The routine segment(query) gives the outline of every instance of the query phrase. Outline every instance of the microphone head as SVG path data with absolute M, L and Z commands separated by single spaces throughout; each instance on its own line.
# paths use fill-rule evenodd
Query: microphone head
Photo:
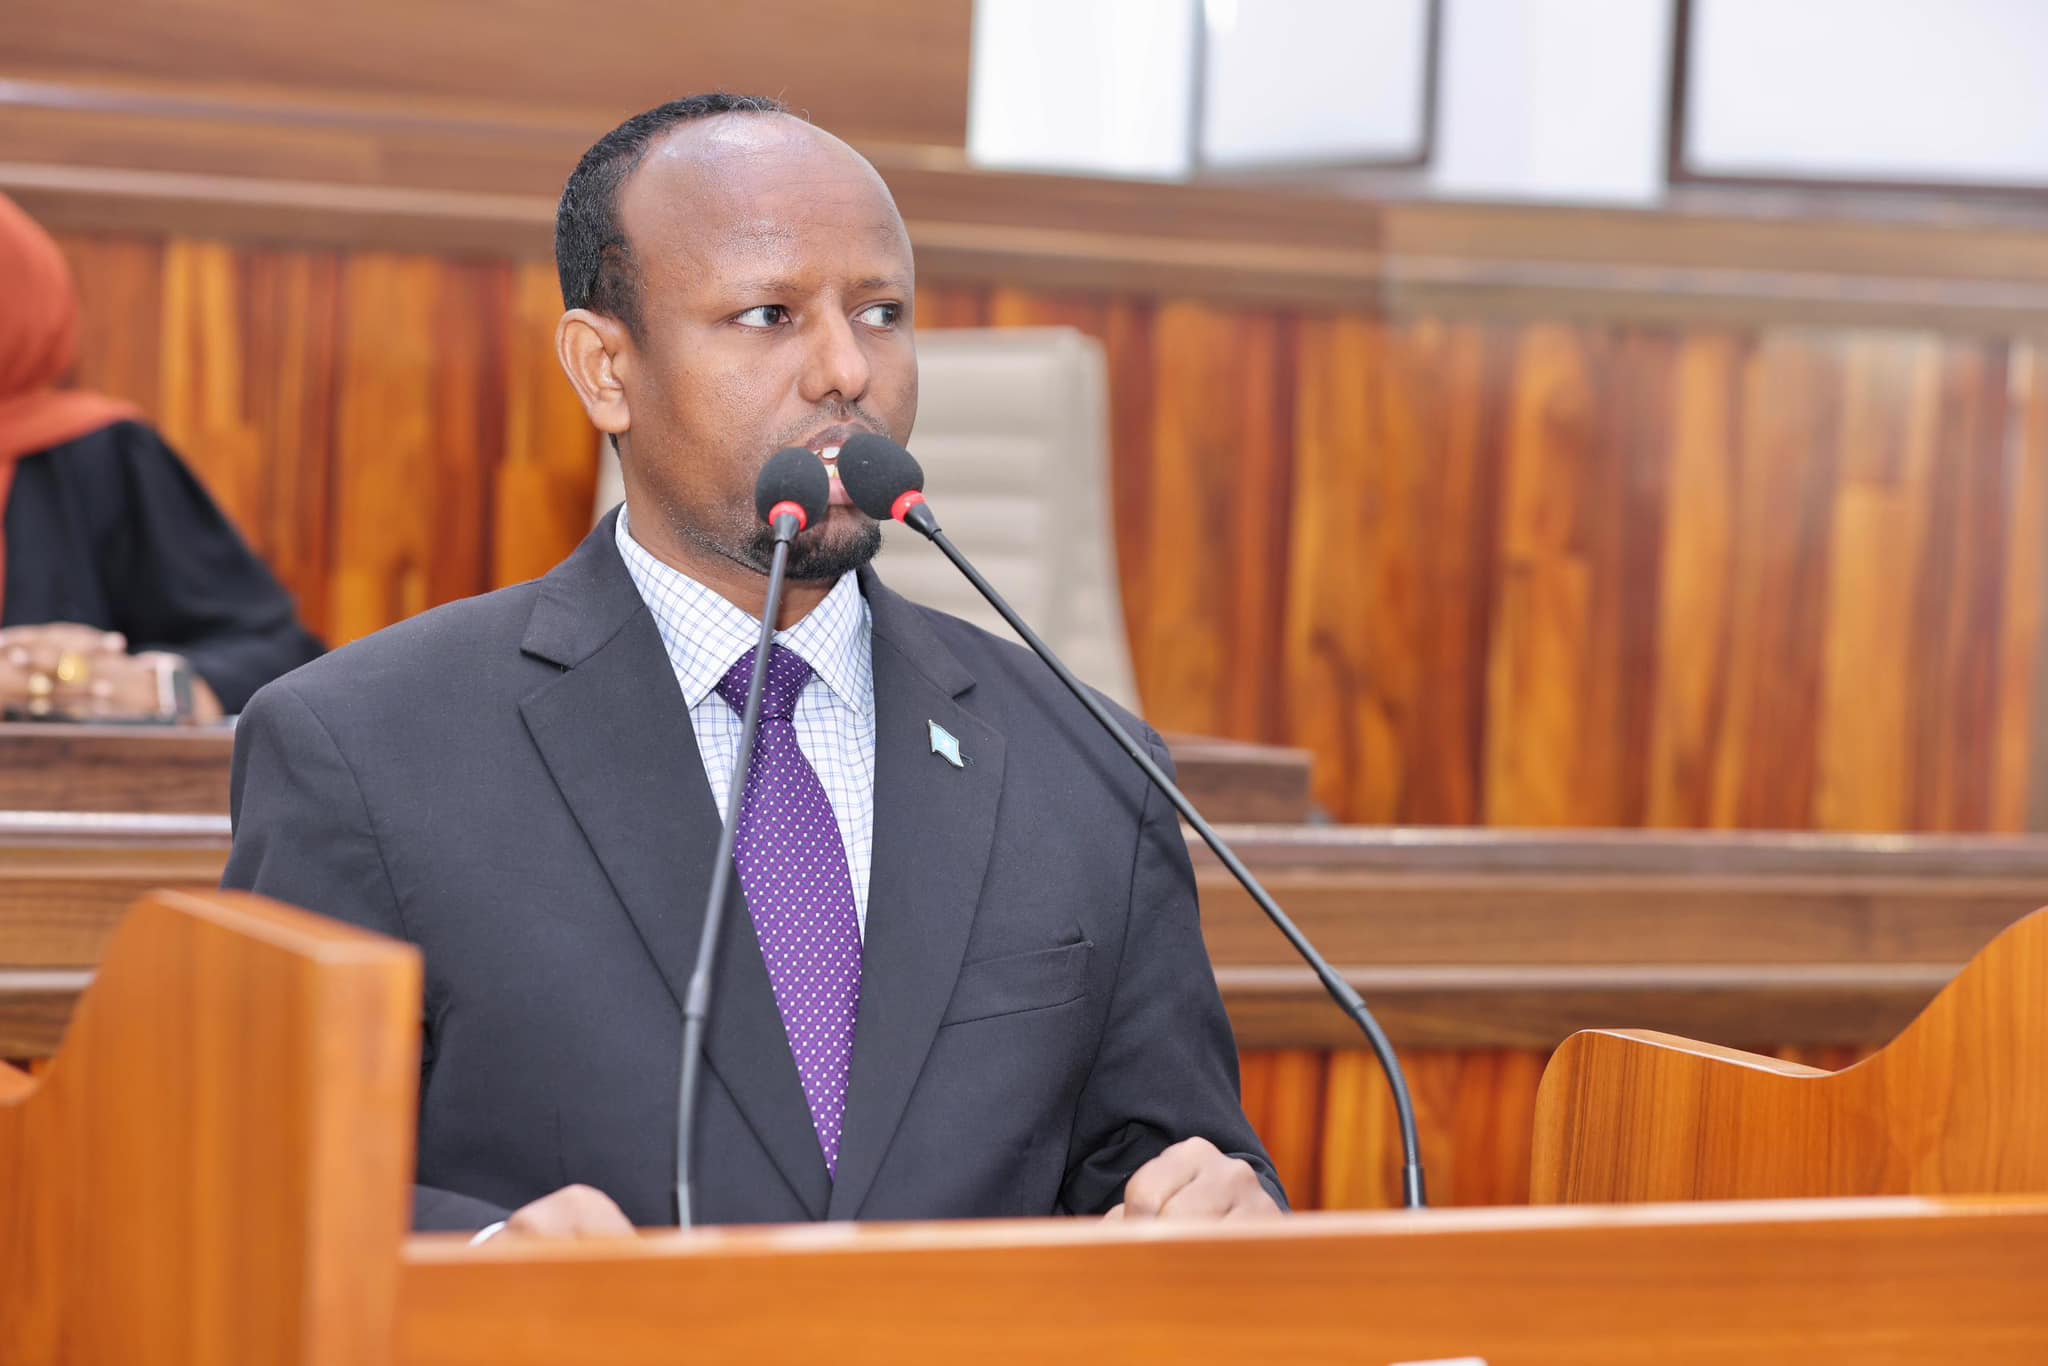
M 879 521 L 894 520 L 900 516 L 899 502 L 905 494 L 922 490 L 924 475 L 917 461 L 906 449 L 885 437 L 865 432 L 852 436 L 842 445 L 837 464 L 841 482 L 852 501 L 864 512 Z
M 764 465 L 757 479 L 755 501 L 758 515 L 772 526 L 778 508 L 786 504 L 800 516 L 799 530 L 815 524 L 826 515 L 830 494 L 830 481 L 822 462 L 814 452 L 800 447 L 788 447 L 779 451 Z

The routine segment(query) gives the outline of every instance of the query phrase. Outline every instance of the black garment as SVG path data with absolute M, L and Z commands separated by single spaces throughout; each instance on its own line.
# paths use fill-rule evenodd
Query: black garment
M 167 650 L 185 656 L 230 713 L 238 712 L 259 687 L 322 653 L 322 644 L 299 624 L 292 599 L 225 518 L 193 474 L 156 432 L 141 423 L 121 422 L 19 462 L 5 509 L 4 627 L 66 621 L 125 634 L 132 651 Z
M 415 1222 L 420 1228 L 475 1228 L 568 1183 L 600 1188 L 640 1225 L 671 1223 L 681 1010 L 720 825 L 684 701 L 654 622 L 618 554 L 611 517 L 546 579 L 433 610 L 341 650 L 257 695 L 235 737 L 233 850 L 224 881 L 419 944 L 426 964 Z M 1239 1103 L 1236 1048 L 1201 934 L 1187 845 L 1172 811 L 1031 654 L 958 620 L 910 603 L 862 572 L 872 616 L 876 719 L 873 846 L 859 1011 L 836 1182 L 828 1174 L 741 888 L 733 881 L 704 1050 L 707 1065 L 695 1138 L 698 1214 L 706 1223 L 1100 1214 L 1121 1199 L 1126 1178 L 1174 1141 L 1200 1135 L 1252 1164 L 1278 1200 L 1281 1187 Z M 932 723 L 956 735 L 970 762 L 956 769 L 932 751 Z M 1170 761 L 1154 733 L 1127 716 L 1162 765 Z

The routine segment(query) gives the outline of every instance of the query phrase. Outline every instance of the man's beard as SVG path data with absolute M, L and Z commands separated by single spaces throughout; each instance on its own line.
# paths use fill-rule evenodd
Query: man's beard
M 883 545 L 880 524 L 849 507 L 846 515 L 856 521 L 851 527 L 835 525 L 830 508 L 817 525 L 801 533 L 791 544 L 785 576 L 789 582 L 828 583 L 871 562 Z M 709 527 L 689 517 L 676 504 L 664 500 L 662 511 L 674 532 L 705 550 L 765 576 L 770 570 L 774 545 L 773 529 L 752 515 L 752 508 L 735 508 L 719 527 Z
M 850 534 L 824 535 L 833 529 L 828 521 L 816 529 L 819 535 L 800 534 L 791 544 L 785 575 L 790 582 L 829 583 L 872 562 L 882 546 L 882 531 L 878 523 L 863 517 Z M 772 529 L 764 525 L 757 529 L 746 551 L 746 562 L 763 574 L 769 572 L 775 539 Z

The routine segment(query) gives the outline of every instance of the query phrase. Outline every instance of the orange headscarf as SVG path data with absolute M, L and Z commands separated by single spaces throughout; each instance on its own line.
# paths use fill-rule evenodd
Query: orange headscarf
M 67 264 L 55 242 L 8 197 L 0 194 L 0 601 L 4 601 L 5 571 L 4 515 L 15 469 L 19 459 L 67 442 L 138 413 L 132 406 L 100 394 L 54 387 L 69 374 L 76 358 L 78 301 Z

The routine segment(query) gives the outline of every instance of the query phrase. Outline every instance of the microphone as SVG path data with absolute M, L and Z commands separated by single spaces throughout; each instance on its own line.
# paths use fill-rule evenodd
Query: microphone
M 691 975 L 684 996 L 681 1072 L 679 1083 L 675 1189 L 679 1227 L 692 1227 L 693 1124 L 701 1082 L 702 1041 L 708 1014 L 712 968 L 731 881 L 737 821 L 749 771 L 791 542 L 803 529 L 826 516 L 830 481 L 819 456 L 804 448 L 792 447 L 779 450 L 765 465 L 757 478 L 755 504 L 759 517 L 772 528 L 774 539 L 765 604 L 742 720 L 742 728 Z
M 1426 1208 L 1425 1185 L 1412 1101 L 1402 1068 L 1389 1039 L 1359 993 L 1334 969 L 1146 751 L 1075 676 L 944 534 L 922 491 L 924 474 L 914 457 L 898 444 L 868 432 L 852 436 L 843 446 L 837 463 L 842 484 L 857 507 L 873 518 L 899 520 L 932 542 L 1057 676 L 1192 827 L 1308 965 L 1329 994 L 1364 1033 L 1385 1074 L 1395 1103 L 1404 1152 L 1403 1197 L 1406 1208 Z

